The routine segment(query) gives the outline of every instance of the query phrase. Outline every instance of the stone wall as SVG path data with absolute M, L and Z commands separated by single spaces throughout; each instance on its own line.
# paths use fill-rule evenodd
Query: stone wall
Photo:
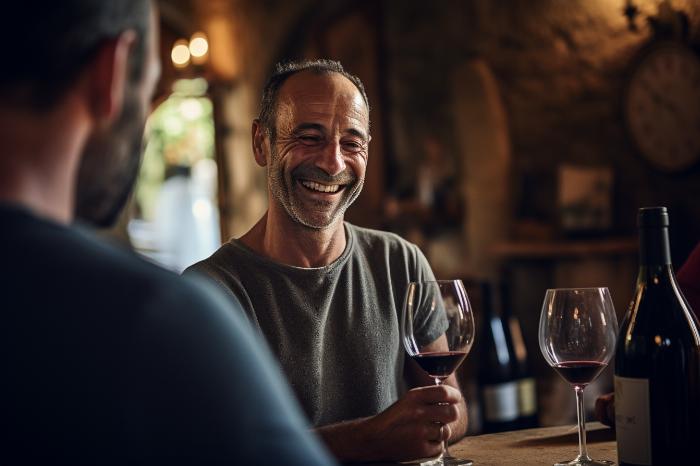
M 638 156 L 625 131 L 621 107 L 627 75 L 637 54 L 652 36 L 645 18 L 656 13 L 658 1 L 634 1 L 641 11 L 636 20 L 638 31 L 631 31 L 623 10 L 624 0 L 575 0 L 447 1 L 389 0 L 386 4 L 386 33 L 392 130 L 396 161 L 406 169 L 400 173 L 403 184 L 415 178 L 413 169 L 422 155 L 416 139 L 423 134 L 438 134 L 458 162 L 468 156 L 455 145 L 460 128 L 456 127 L 451 104 L 454 95 L 450 80 L 457 68 L 477 56 L 490 65 L 499 84 L 509 123 L 512 160 L 512 216 L 556 225 L 556 176 L 558 164 L 609 165 L 614 169 L 614 233 L 633 234 L 636 208 L 641 205 L 664 204 L 672 208 L 674 256 L 680 261 L 700 237 L 700 172 L 697 168 L 676 175 L 666 175 L 651 168 Z M 678 0 L 672 4 L 689 16 L 696 43 L 700 30 L 700 2 Z

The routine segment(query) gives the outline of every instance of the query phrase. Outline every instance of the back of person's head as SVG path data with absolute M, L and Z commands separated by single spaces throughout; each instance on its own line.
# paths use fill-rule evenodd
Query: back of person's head
M 113 39 L 126 30 L 134 30 L 138 37 L 132 49 L 129 70 L 130 80 L 139 79 L 142 72 L 145 47 L 144 37 L 148 33 L 150 0 L 14 0 L 0 6 L 0 29 L 8 42 L 13 44 L 4 48 L 2 61 L 6 64 L 0 73 L 0 105 L 42 110 L 53 106 L 74 82 L 105 40 Z
M 17 132 L 5 131 L 6 153 L 41 133 L 53 145 L 51 150 L 34 146 L 32 156 L 25 159 L 23 173 L 50 175 L 52 193 L 62 192 L 57 182 L 70 183 L 74 202 L 69 208 L 78 218 L 102 227 L 113 224 L 129 196 L 140 165 L 143 128 L 153 90 L 159 74 L 157 20 L 150 0 L 14 0 L 0 7 L 0 29 L 13 44 L 3 50 L 2 63 L 7 64 L 0 72 L 0 115 L 7 126 L 16 125 Z M 64 207 L 38 201 L 17 188 L 11 195 L 41 212 L 57 212 Z M 80 162 L 76 178 L 71 165 Z M 62 144 L 71 137 L 76 144 Z

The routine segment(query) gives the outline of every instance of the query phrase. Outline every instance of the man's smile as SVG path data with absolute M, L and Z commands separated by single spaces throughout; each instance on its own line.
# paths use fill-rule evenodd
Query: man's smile
M 329 193 L 336 193 L 344 187 L 344 185 L 336 184 L 324 184 L 312 181 L 304 180 L 299 180 L 300 184 L 301 184 L 308 189 L 316 192 Z

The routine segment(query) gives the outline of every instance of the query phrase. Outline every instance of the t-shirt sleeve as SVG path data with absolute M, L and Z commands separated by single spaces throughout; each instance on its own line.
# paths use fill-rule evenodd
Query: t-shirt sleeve
M 423 253 L 416 245 L 412 245 L 414 252 L 416 272 L 415 271 L 416 281 L 435 281 L 436 279 L 427 259 Z
M 319 441 L 312 434 L 277 365 L 240 313 L 231 311 L 232 300 L 225 298 L 209 284 L 192 278 L 179 280 L 182 285 L 176 290 L 165 290 L 154 299 L 131 344 L 134 364 L 131 376 L 134 405 L 128 407 L 126 415 L 135 438 L 131 446 L 134 458 L 149 457 L 158 461 L 167 460 L 171 464 L 254 464 L 323 465 L 335 464 Z
M 442 299 L 436 288 L 429 288 L 416 293 L 413 309 L 414 311 L 414 339 L 419 349 L 434 342 L 445 333 L 448 327 L 448 323 L 444 313 L 445 306 Z
M 414 337 L 418 346 L 421 347 L 429 344 L 433 342 L 443 335 L 448 328 L 448 324 L 444 316 L 444 304 L 436 288 L 423 289 L 422 293 L 417 289 L 415 293 L 412 297 L 414 304 Z M 429 264 L 423 253 L 417 246 L 413 245 L 415 253 L 416 266 L 415 281 L 419 282 L 436 281 L 435 277 Z

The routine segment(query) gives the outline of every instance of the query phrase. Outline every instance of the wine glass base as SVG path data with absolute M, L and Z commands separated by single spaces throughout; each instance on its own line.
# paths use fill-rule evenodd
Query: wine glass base
M 473 461 L 469 459 L 462 459 L 453 457 L 443 457 L 425 462 L 420 463 L 420 466 L 473 466 Z
M 610 466 L 615 464 L 614 462 L 605 460 L 570 460 L 572 461 L 555 463 L 555 466 Z

